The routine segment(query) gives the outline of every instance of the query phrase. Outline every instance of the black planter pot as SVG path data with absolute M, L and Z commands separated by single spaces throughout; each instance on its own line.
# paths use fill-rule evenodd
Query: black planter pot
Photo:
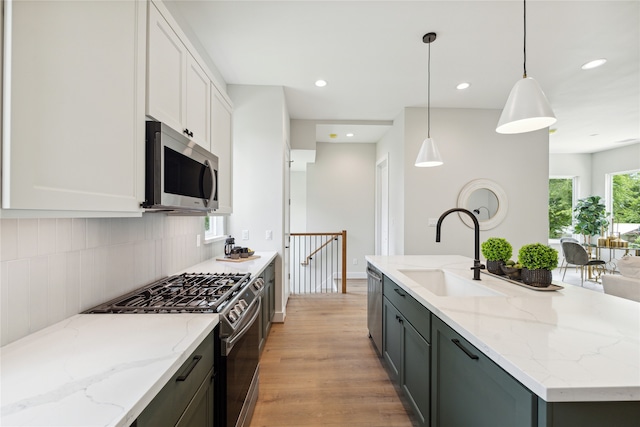
M 487 269 L 490 273 L 498 275 L 504 275 L 504 273 L 502 269 L 501 270 L 501 265 L 504 265 L 504 261 L 501 260 L 497 261 L 491 261 L 487 260 Z
M 525 284 L 536 287 L 548 287 L 552 282 L 552 270 L 540 269 L 530 270 L 523 267 L 521 275 L 522 280 Z

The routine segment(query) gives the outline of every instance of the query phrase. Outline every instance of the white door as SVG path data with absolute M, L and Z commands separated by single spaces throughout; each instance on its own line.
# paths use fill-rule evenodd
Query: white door
M 285 160 L 284 164 L 285 168 L 284 179 L 284 222 L 283 226 L 284 234 L 283 269 L 283 308 L 286 304 L 290 293 L 290 246 L 291 242 L 290 231 L 290 208 L 291 204 L 290 197 L 290 175 L 291 171 L 290 150 L 288 144 L 285 147 Z
M 376 255 L 389 255 L 389 193 L 388 170 L 388 158 L 386 156 L 376 164 L 376 236 L 375 240 L 376 244 Z

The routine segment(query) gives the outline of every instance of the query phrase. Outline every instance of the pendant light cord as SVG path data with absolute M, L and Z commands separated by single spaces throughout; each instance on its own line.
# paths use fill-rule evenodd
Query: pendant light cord
M 524 37 L 523 44 L 523 58 L 524 56 L 523 69 L 524 69 L 523 78 L 527 78 L 526 63 L 526 0 L 523 0 L 524 7 L 523 14 L 524 27 L 523 36 Z
M 428 127 L 427 138 L 430 138 L 430 48 L 431 44 L 429 42 L 428 47 L 428 89 L 428 100 L 427 115 Z

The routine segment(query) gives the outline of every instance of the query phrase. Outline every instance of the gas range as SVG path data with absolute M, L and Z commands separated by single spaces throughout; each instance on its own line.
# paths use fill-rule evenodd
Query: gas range
M 250 273 L 185 273 L 164 278 L 159 280 L 86 311 L 85 313 L 181 313 L 186 312 L 223 313 L 237 294 L 251 283 Z M 258 279 L 250 287 L 256 294 L 261 289 L 261 283 Z M 234 319 L 239 317 L 235 314 L 230 317 Z M 251 301 L 245 301 L 242 305 L 249 303 Z

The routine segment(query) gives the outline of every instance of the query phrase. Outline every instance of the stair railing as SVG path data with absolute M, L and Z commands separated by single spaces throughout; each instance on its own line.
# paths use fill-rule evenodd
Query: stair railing
M 347 247 L 346 240 L 347 232 L 344 230 L 340 232 L 318 233 L 291 233 L 291 251 L 290 292 L 294 294 L 309 293 L 321 293 L 338 292 L 338 282 L 341 282 L 342 293 L 346 293 L 346 263 Z

